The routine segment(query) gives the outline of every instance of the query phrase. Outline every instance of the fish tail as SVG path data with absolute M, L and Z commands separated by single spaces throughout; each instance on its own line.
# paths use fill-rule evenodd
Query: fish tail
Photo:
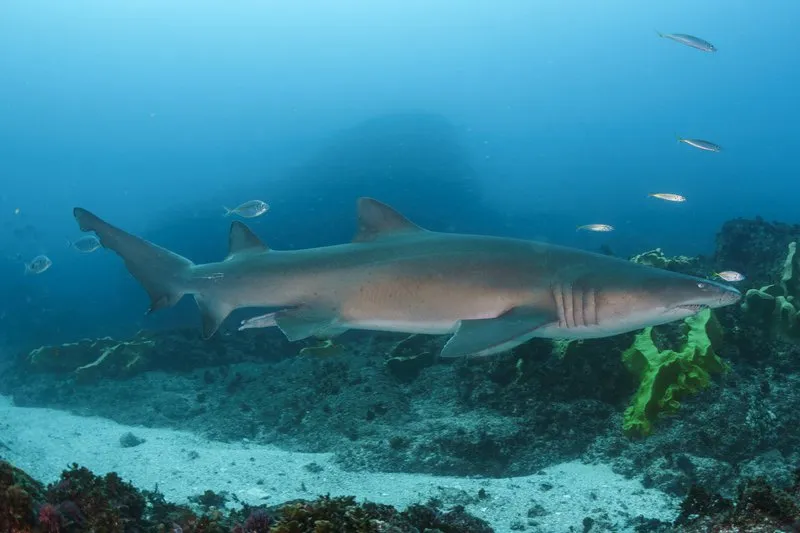
M 222 206 L 225 211 L 224 216 L 230 216 L 233 212 L 233 210 L 228 208 L 224 205 Z
M 664 36 L 664 34 L 657 30 L 654 30 L 655 32 L 658 36 L 663 38 Z
M 683 142 L 684 140 L 679 134 L 675 133 L 674 135 L 676 139 L 677 142 Z
M 208 295 L 204 283 L 193 278 L 194 264 L 189 260 L 177 254 L 124 231 L 104 221 L 90 212 L 80 208 L 74 208 L 74 215 L 82 232 L 93 231 L 103 246 L 113 251 L 123 259 L 128 270 L 135 279 L 140 282 L 150 296 L 151 304 L 147 312 L 149 314 L 159 309 L 173 306 L 186 294 L 193 295 L 202 315 L 204 339 L 211 337 L 234 307 L 216 296 Z
M 68 240 L 70 239 L 65 239 L 66 241 L 66 246 L 67 248 L 71 248 L 73 245 L 72 241 Z
M 106 222 L 83 208 L 75 208 L 73 212 L 81 231 L 95 233 L 103 246 L 112 250 L 122 258 L 131 275 L 141 283 L 151 298 L 151 305 L 147 313 L 174 305 L 186 293 L 192 292 L 189 284 L 192 262 L 181 256 L 126 232 Z

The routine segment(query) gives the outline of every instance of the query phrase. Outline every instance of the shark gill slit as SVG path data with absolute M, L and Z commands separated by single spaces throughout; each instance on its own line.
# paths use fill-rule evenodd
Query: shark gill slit
M 556 305 L 559 327 L 567 329 L 597 325 L 596 300 L 595 289 L 578 287 L 571 284 L 556 284 L 552 289 L 553 297 Z

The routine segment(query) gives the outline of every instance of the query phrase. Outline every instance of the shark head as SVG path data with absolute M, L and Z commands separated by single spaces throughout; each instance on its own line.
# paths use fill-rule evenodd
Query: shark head
M 742 294 L 733 287 L 710 280 L 654 269 L 649 269 L 644 275 L 633 277 L 628 285 L 599 291 L 596 297 L 597 322 L 602 329 L 620 332 L 630 331 L 644 327 L 658 325 L 682 319 L 695 314 L 704 309 L 721 307 L 733 304 L 740 300 Z

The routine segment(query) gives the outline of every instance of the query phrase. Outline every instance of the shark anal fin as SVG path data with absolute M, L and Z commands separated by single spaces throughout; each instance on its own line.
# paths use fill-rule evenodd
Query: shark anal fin
M 352 242 L 370 242 L 385 237 L 403 233 L 424 232 L 425 230 L 407 219 L 407 218 L 391 207 L 371 198 L 363 197 L 358 199 L 358 231 Z
M 467 356 L 486 356 L 507 351 L 533 337 L 535 330 L 558 319 L 556 316 L 548 312 L 526 307 L 515 308 L 496 318 L 490 319 L 462 320 L 455 334 L 451 337 L 442 350 L 440 356 L 448 358 Z
M 337 325 L 337 317 L 334 311 L 310 307 L 299 307 L 276 312 L 274 321 L 290 342 L 314 336 L 320 338 L 337 335 L 345 330 Z
M 246 320 L 243 320 L 240 325 L 239 330 L 240 331 L 247 329 L 258 328 L 268 328 L 277 326 L 276 318 L 276 313 L 267 313 L 267 314 L 256 316 Z
M 234 221 L 231 225 L 229 232 L 229 251 L 227 259 L 231 259 L 234 256 L 244 254 L 264 252 L 270 250 L 252 231 L 248 226 L 238 221 Z
M 314 320 L 309 321 L 297 320 L 297 310 L 286 310 L 257 316 L 242 321 L 238 329 L 241 331 L 246 329 L 259 328 L 268 328 L 278 326 L 278 315 L 285 312 L 283 320 L 284 327 L 291 328 L 294 326 L 299 327 L 309 327 L 313 328 L 312 324 L 318 323 L 323 324 Z M 332 325 L 326 325 L 323 329 L 314 332 L 307 337 L 313 336 L 321 340 L 329 340 L 345 332 L 349 328 L 340 327 Z M 291 316 L 290 311 L 296 314 Z M 303 313 L 301 312 L 301 318 Z

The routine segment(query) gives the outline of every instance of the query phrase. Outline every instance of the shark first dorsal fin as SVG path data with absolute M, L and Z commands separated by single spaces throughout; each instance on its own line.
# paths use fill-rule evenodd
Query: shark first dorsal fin
M 372 198 L 363 197 L 358 200 L 357 208 L 358 218 L 358 230 L 352 242 L 369 242 L 384 237 L 404 233 L 420 232 L 427 231 L 415 224 L 391 207 Z
M 234 221 L 231 225 L 229 233 L 229 251 L 227 259 L 240 255 L 245 254 L 265 252 L 269 249 L 246 225 L 238 221 Z

